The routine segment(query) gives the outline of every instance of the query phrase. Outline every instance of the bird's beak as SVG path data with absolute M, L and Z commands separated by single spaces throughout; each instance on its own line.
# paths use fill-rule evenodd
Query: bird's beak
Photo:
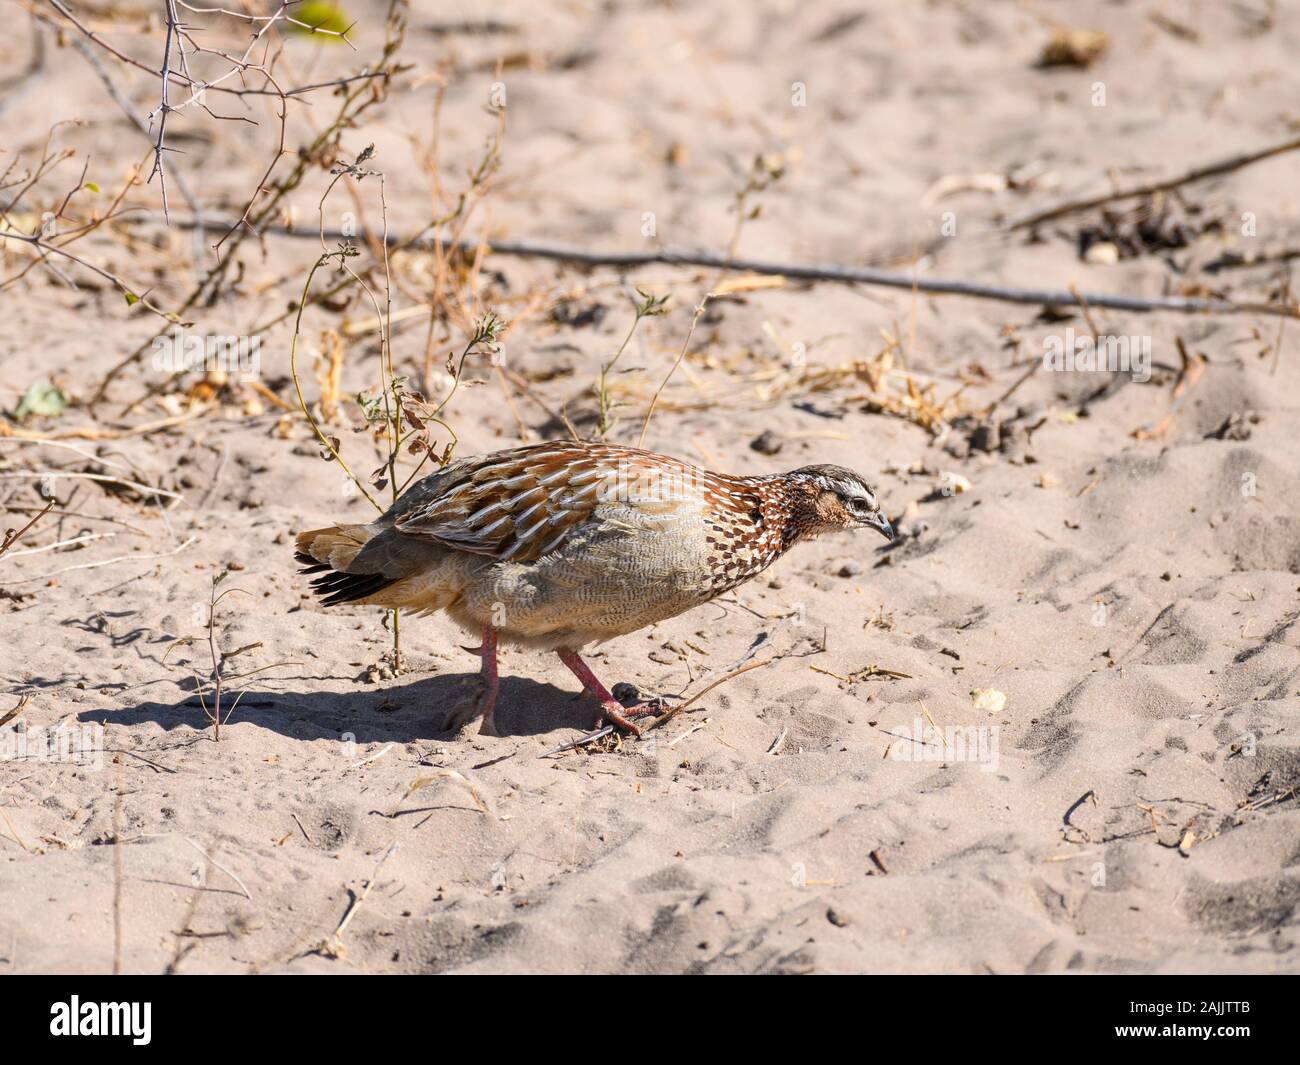
M 877 530 L 888 540 L 892 541 L 895 537 L 894 531 L 890 523 L 882 511 L 877 511 L 866 519 L 866 525 Z

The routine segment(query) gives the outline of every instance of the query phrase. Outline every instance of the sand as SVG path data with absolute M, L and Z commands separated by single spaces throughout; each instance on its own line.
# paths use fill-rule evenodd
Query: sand
M 383 666 L 392 637 L 374 609 L 320 609 L 292 565 L 293 532 L 371 513 L 297 418 L 236 385 L 215 409 L 162 432 L 65 448 L 0 438 L 4 474 L 63 470 L 128 475 L 181 495 L 165 505 L 94 481 L 55 481 L 60 507 L 0 560 L 0 714 L 30 697 L 0 734 L 0 972 L 727 972 L 1293 972 L 1300 969 L 1300 456 L 1295 433 L 1300 366 L 1293 327 L 1266 317 L 1093 312 L 1099 331 L 1150 344 L 1152 374 L 1037 371 L 994 411 L 1000 443 L 958 417 L 945 435 L 871 406 L 869 381 L 844 375 L 829 389 L 767 389 L 802 370 L 872 362 L 896 335 L 894 363 L 975 413 L 997 400 L 1064 330 L 1091 333 L 1077 306 L 1055 321 L 1041 307 L 792 281 L 710 302 L 645 444 L 735 474 L 839 462 L 869 476 L 905 537 L 892 547 L 870 532 L 807 542 L 732 596 L 599 649 L 592 668 L 649 693 L 693 694 L 749 656 L 778 660 L 719 686 L 644 742 L 540 756 L 591 728 L 593 708 L 555 656 L 506 651 L 496 739 L 444 725 L 475 691 L 467 637 L 444 617 L 403 621 L 404 673 Z M 728 246 L 736 195 L 759 154 L 782 176 L 749 196 L 737 249 L 753 258 L 864 263 L 932 247 L 922 272 L 999 283 L 1159 296 L 1206 292 L 1259 301 L 1280 296 L 1284 265 L 1206 271 L 1218 255 L 1294 247 L 1300 234 L 1295 154 L 1186 187 L 1186 202 L 1224 220 L 1181 247 L 1088 262 L 1079 246 L 1097 211 L 1009 234 L 1001 221 L 1116 181 L 1147 181 L 1295 135 L 1300 24 L 1280 7 L 1271 26 L 1248 17 L 1265 5 L 757 2 L 649 6 L 499 3 L 484 11 L 517 33 L 432 33 L 433 8 L 419 5 L 393 94 L 343 139 L 351 154 L 374 142 L 394 232 L 426 225 L 430 192 L 410 138 L 428 139 L 435 72 L 448 80 L 441 141 L 445 181 L 458 190 L 495 124 L 482 107 L 495 79 L 509 90 L 502 168 L 472 231 L 600 249 Z M 631 442 L 717 271 L 650 266 L 623 273 L 497 255 L 487 258 L 478 304 L 520 322 L 506 339 L 507 366 L 591 433 L 594 378 L 629 330 L 632 286 L 672 295 L 669 314 L 645 320 L 623 359 L 614 439 Z M 94 424 L 140 424 L 186 411 L 185 395 L 118 413 L 159 379 L 147 363 L 122 374 L 95 423 L 83 404 L 103 375 L 154 328 L 104 283 L 69 269 L 79 289 L 40 269 L 1 294 L 0 405 L 11 412 L 30 383 L 52 376 L 75 402 L 62 416 L 5 422 L 32 434 Z M 51 41 L 46 73 L 5 115 L 12 148 L 37 149 L 54 121 L 84 119 L 61 134 L 106 191 L 149 149 L 78 54 Z M 271 128 L 178 120 L 179 164 L 214 215 L 237 213 L 266 160 Z M 275 236 L 245 249 L 241 283 L 195 317 L 198 332 L 241 335 L 294 300 L 320 246 Z M 450 409 L 463 456 L 564 433 L 564 426 L 479 360 Z M 80 246 L 173 302 L 187 290 L 189 233 L 164 230 L 155 186 L 133 190 L 138 220 Z M 205 625 L 213 575 L 229 568 L 214 633 L 246 692 L 215 743 L 195 691 L 210 670 Z M 1036 67 L 1053 19 L 1109 33 L 1111 49 L 1088 70 Z M 288 322 L 265 332 L 259 380 L 292 407 Z M 344 396 L 377 379 L 375 334 L 348 338 Z M 303 349 L 313 357 L 322 331 L 374 317 L 361 300 L 307 315 Z M 2 528 L 20 526 L 41 503 L 38 479 L 6 477 Z M 362 60 L 294 40 L 288 53 L 305 81 Z M 402 372 L 420 373 L 428 316 L 402 318 L 393 343 Z M 329 175 L 316 169 L 291 200 L 297 223 L 311 226 Z M 91 746 L 82 763 L 35 753 L 58 726 Z M 333 430 L 368 473 L 370 455 L 350 401 Z M 360 57 L 378 48 L 377 5 L 354 3 Z M 31 51 L 26 25 L 0 48 L 0 71 L 20 73 Z M 414 262 L 393 295 L 399 313 L 428 293 Z M 155 86 L 138 70 L 119 80 L 143 113 Z M 114 39 L 144 55 L 158 46 L 125 20 Z M 86 534 L 110 534 L 57 550 L 18 554 Z M 782 445 L 773 456 L 750 447 L 766 431 Z M 357 186 L 376 222 L 375 180 Z M 4 277 L 28 260 L 9 246 Z M 352 206 L 337 192 L 326 224 Z M 1151 21 L 1159 11 L 1196 39 Z M 291 151 L 309 119 L 295 112 Z

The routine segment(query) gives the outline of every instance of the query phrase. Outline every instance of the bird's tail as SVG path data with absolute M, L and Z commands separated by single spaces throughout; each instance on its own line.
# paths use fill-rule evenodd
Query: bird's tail
M 297 535 L 295 560 L 301 565 L 303 574 L 319 574 L 310 582 L 325 606 L 365 601 L 393 583 L 395 579 L 381 572 L 350 572 L 351 568 L 361 550 L 376 532 L 371 527 L 363 525 L 345 525 L 305 531 Z

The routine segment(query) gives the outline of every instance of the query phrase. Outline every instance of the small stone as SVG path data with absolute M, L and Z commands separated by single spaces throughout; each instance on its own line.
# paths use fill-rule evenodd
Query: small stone
M 829 922 L 836 927 L 841 928 L 847 927 L 850 923 L 850 919 L 833 908 L 827 908 L 826 917 Z
M 838 576 L 842 578 L 849 578 L 859 575 L 863 572 L 863 568 L 861 564 L 855 560 L 848 560 L 841 565 L 838 571 Z
M 1112 265 L 1118 262 L 1120 258 L 1119 248 L 1114 243 L 1102 241 L 1089 246 L 1084 256 L 1085 262 L 1098 265 Z
M 1001 443 L 1001 426 L 995 422 L 988 422 L 977 425 L 970 435 L 969 444 L 972 449 L 989 453 L 999 450 Z
M 641 700 L 640 692 L 636 686 L 628 682 L 617 682 L 610 691 L 614 699 L 626 707 L 632 707 L 637 705 Z
M 783 442 L 775 432 L 769 429 L 764 431 L 750 442 L 751 449 L 765 455 L 776 455 L 782 450 Z

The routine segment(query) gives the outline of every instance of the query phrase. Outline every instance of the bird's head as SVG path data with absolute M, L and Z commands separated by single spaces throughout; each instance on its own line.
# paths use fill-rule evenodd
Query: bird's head
M 889 540 L 894 540 L 893 528 L 881 509 L 874 491 L 860 475 L 848 469 L 832 465 L 813 465 L 793 471 L 786 476 L 796 488 L 795 523 L 808 535 L 840 529 L 872 528 Z

